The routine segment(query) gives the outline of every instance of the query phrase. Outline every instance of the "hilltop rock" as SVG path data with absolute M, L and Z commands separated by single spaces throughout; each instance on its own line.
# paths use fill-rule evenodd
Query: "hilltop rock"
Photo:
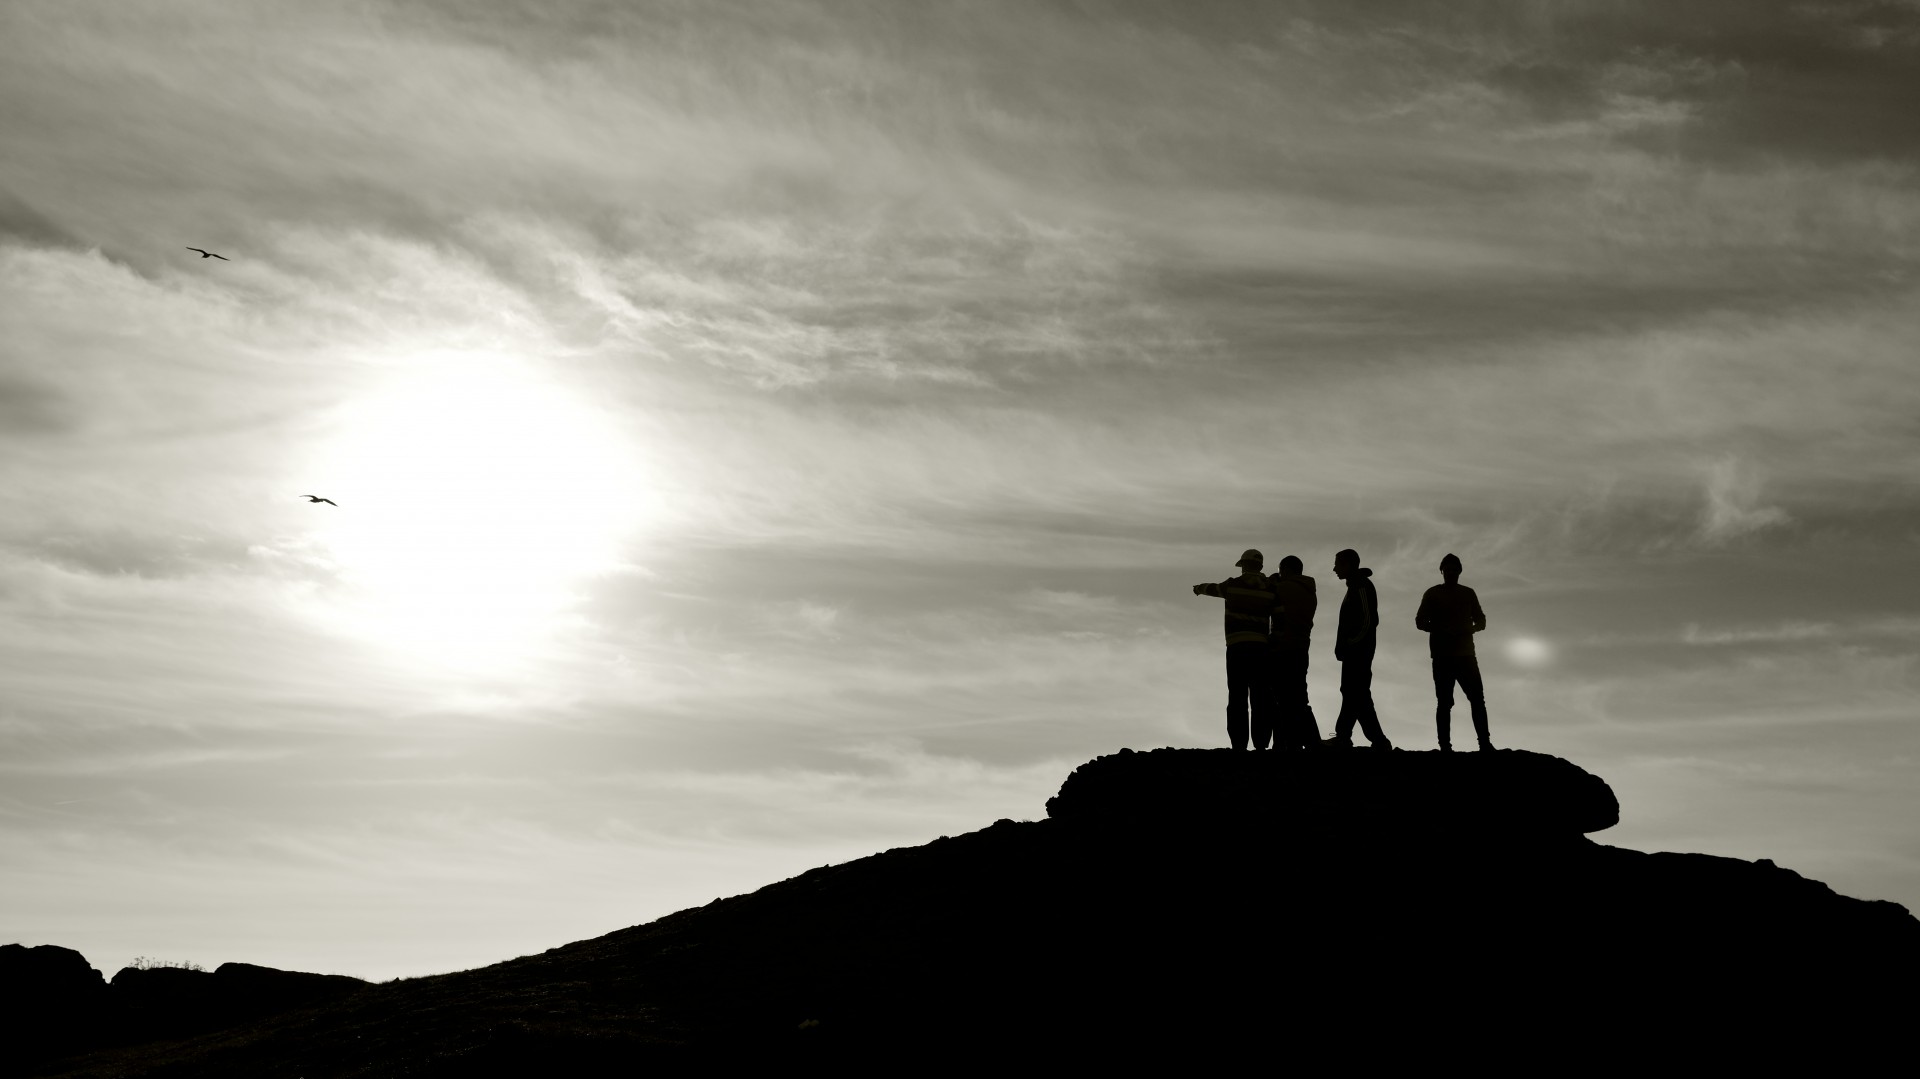
M 1617 799 L 1604 781 L 1562 758 L 1516 750 L 1453 753 L 1356 750 L 1258 753 L 1168 748 L 1142 753 L 1124 750 L 1077 767 L 1047 806 L 1049 818 L 1130 827 L 1182 828 L 1217 827 L 1223 822 L 1312 820 L 1333 823 L 1346 838 L 1449 833 L 1466 838 L 1575 837 L 1612 827 L 1620 819 Z

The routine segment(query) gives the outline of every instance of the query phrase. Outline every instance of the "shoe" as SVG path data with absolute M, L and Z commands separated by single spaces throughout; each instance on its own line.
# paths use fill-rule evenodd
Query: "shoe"
M 1438 748 L 1440 752 L 1449 753 L 1453 751 L 1451 745 L 1447 743 L 1440 743 Z
M 1495 747 L 1490 742 L 1481 742 L 1478 747 L 1479 751 L 1494 751 Z
M 1374 745 L 1370 748 L 1381 751 L 1392 751 L 1395 747 L 1389 742 L 1384 742 Z
M 1322 747 L 1330 749 L 1349 749 L 1353 748 L 1353 743 L 1348 739 L 1343 739 L 1336 737 L 1330 737 L 1321 743 Z

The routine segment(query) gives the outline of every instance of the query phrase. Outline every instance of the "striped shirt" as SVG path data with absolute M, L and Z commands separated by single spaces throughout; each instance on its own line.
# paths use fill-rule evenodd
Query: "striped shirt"
M 1204 594 L 1217 596 L 1225 601 L 1225 628 L 1226 645 L 1269 642 L 1269 629 L 1276 598 L 1274 591 L 1263 578 L 1252 581 L 1236 576 L 1214 585 L 1207 585 Z

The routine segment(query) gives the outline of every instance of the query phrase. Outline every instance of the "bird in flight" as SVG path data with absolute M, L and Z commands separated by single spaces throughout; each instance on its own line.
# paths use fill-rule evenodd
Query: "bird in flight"
M 307 499 L 310 503 L 324 503 L 335 506 L 337 509 L 337 504 L 330 499 L 310 494 L 302 496 Z
M 218 258 L 227 261 L 231 261 L 224 256 L 194 247 L 188 247 L 185 249 L 198 252 L 203 259 L 208 258 Z

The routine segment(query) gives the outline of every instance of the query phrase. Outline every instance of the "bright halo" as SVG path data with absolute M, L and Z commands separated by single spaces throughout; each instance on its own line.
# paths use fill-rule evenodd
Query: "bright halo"
M 581 582 L 616 565 L 620 541 L 636 524 L 647 487 L 634 455 L 607 418 L 525 363 L 496 355 L 460 353 L 418 357 L 393 382 L 344 410 L 341 431 L 313 468 L 315 493 L 336 499 L 338 507 L 326 507 L 322 537 L 346 587 L 347 601 L 337 612 L 364 635 L 458 667 L 497 667 L 522 658 L 563 621 Z
M 1507 657 L 1513 662 L 1524 667 L 1541 667 L 1550 662 L 1553 656 L 1553 650 L 1547 642 L 1532 637 L 1517 637 L 1509 640 L 1506 644 Z

